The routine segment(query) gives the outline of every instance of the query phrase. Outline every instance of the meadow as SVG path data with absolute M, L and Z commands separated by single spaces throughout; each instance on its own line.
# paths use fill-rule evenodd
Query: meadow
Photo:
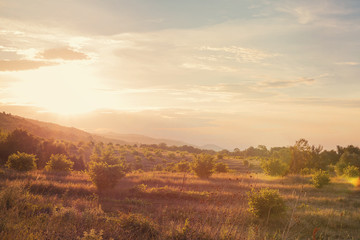
M 249 171 L 214 174 L 210 179 L 201 179 L 193 174 L 161 171 L 134 171 L 127 174 L 113 189 L 99 192 L 94 186 L 86 173 L 73 171 L 69 174 L 51 173 L 40 170 L 23 173 L 16 172 L 9 169 L 2 169 L 0 175 L 0 210 L 1 214 L 0 227 L 0 239 L 359 239 L 360 233 L 360 192 L 356 180 L 351 181 L 337 177 L 331 178 L 331 184 L 319 189 L 310 184 L 310 176 L 290 175 L 283 177 L 270 177 L 263 174 Z M 248 210 L 248 198 L 247 193 L 252 189 L 269 188 L 278 189 L 287 206 L 286 214 L 282 217 L 267 219 L 256 218 Z

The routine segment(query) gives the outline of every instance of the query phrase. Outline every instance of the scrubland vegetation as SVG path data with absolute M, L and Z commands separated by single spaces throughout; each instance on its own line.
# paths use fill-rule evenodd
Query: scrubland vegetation
M 360 234 L 360 194 L 359 183 L 360 149 L 354 146 L 342 147 L 338 146 L 336 150 L 323 150 L 321 146 L 315 147 L 302 138 L 292 146 L 267 149 L 265 146 L 251 147 L 245 150 L 223 151 L 218 152 L 198 149 L 190 146 L 175 147 L 163 145 L 124 145 L 96 142 L 69 142 L 35 137 L 22 129 L 0 134 L 0 239 L 276 239 L 357 239 Z

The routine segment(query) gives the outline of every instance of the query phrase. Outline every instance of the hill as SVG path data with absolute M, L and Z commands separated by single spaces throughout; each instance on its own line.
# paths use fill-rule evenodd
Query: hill
M 192 145 L 185 142 L 169 139 L 159 138 L 155 138 L 143 135 L 137 134 L 121 134 L 112 132 L 108 132 L 102 133 L 98 132 L 97 134 L 103 136 L 107 138 L 120 140 L 129 143 L 133 144 L 137 144 L 141 143 L 142 144 L 157 144 L 164 143 L 169 146 L 175 146 Z
M 71 127 L 67 127 L 52 123 L 29 119 L 7 113 L 3 112 L 4 113 L 0 113 L 0 129 L 7 132 L 10 132 L 16 129 L 23 129 L 36 136 L 49 139 L 56 139 L 76 142 L 83 141 L 95 141 L 112 142 L 122 144 L 126 144 L 126 142 L 120 140 L 107 138 L 89 133 L 85 131 L 75 128 Z
M 224 148 L 221 147 L 213 144 L 206 144 L 208 145 L 204 145 L 199 148 L 203 149 L 208 150 L 220 151 L 224 149 Z

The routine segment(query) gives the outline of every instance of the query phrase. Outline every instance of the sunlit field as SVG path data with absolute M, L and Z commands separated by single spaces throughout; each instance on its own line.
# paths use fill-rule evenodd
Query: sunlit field
M 53 174 L 37 171 L 26 174 L 6 170 L 1 173 L 0 209 L 2 213 L 0 239 L 78 239 L 91 232 L 106 239 L 271 239 L 356 239 L 360 234 L 360 220 L 360 193 L 358 188 L 344 179 L 334 178 L 331 184 L 321 189 L 315 189 L 309 182 L 309 177 L 293 175 L 277 178 L 251 173 L 230 173 L 216 174 L 210 179 L 200 179 L 192 174 L 161 172 L 128 173 L 111 191 L 98 192 L 85 173 L 74 172 L 69 175 Z M 282 218 L 268 219 L 256 219 L 248 211 L 247 192 L 252 188 L 268 188 L 278 189 L 285 200 L 287 208 L 286 213 Z
M 333 240 L 360 240 L 360 0 L 275 0 L 178 1 L 122 0 L 0 0 L 0 240 Z

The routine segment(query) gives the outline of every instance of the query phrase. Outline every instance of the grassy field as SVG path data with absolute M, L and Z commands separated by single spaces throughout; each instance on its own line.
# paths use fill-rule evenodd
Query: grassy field
M 252 173 L 236 173 L 216 174 L 205 180 L 190 174 L 162 172 L 137 172 L 127 174 L 113 190 L 99 193 L 90 181 L 86 173 L 74 172 L 69 175 L 51 174 L 40 171 L 28 173 L 18 173 L 8 170 L 1 170 L 0 177 L 0 239 L 102 239 L 176 239 L 360 239 L 360 192 L 355 181 L 351 182 L 343 179 L 333 178 L 331 184 L 321 189 L 315 189 L 309 182 L 311 177 L 289 176 L 282 178 L 274 178 Z M 267 188 L 278 188 L 288 207 L 286 215 L 280 218 L 267 220 L 254 218 L 248 211 L 247 192 L 252 188 Z

